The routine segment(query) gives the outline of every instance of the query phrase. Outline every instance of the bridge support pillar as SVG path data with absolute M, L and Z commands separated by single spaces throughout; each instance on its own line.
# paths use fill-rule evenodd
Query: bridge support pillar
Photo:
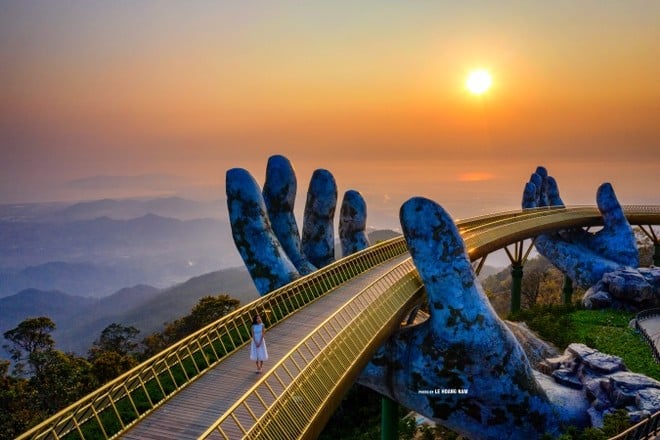
M 521 307 L 521 292 L 523 272 L 523 265 L 519 263 L 513 263 L 511 269 L 512 282 L 511 287 L 511 293 L 510 312 L 515 313 L 519 312 Z
M 654 265 L 660 267 L 660 242 L 656 241 L 654 245 L 654 249 L 653 262 Z
M 383 396 L 381 399 L 381 440 L 398 440 L 398 403 L 387 397 Z
M 571 278 L 565 275 L 563 284 L 562 293 L 562 304 L 567 305 L 573 304 L 572 303 L 573 283 Z
M 536 238 L 533 238 L 526 250 L 523 241 L 515 243 L 513 251 L 506 247 L 504 249 L 511 262 L 511 275 L 512 277 L 511 292 L 510 313 L 514 314 L 520 311 L 521 307 L 521 296 L 522 286 L 523 268 L 524 264 L 527 260 L 530 253 L 533 248 Z

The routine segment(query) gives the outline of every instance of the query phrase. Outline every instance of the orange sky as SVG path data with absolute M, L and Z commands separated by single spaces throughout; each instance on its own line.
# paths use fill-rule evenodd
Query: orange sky
M 521 186 L 537 164 L 545 164 L 558 179 L 568 203 L 592 203 L 597 184 L 609 179 L 624 203 L 660 203 L 657 177 L 660 173 L 660 2 L 639 1 L 477 2 L 325 2 L 264 1 L 128 2 L 64 2 L 0 1 L 0 149 L 0 203 L 162 194 L 223 198 L 224 172 L 232 166 L 248 167 L 260 180 L 269 154 L 288 154 L 298 171 L 302 191 L 314 167 L 326 167 L 336 175 L 341 191 L 352 187 L 366 193 L 369 205 L 388 209 L 413 195 L 426 195 L 455 208 L 458 218 L 519 204 Z M 73 180 L 97 176 L 137 176 L 142 174 L 176 176 L 170 187 L 86 188 L 70 184 Z M 494 76 L 494 88 L 480 99 L 466 93 L 462 82 L 473 67 L 488 67 Z

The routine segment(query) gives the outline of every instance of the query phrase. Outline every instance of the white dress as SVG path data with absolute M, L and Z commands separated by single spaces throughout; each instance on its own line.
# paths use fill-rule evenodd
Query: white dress
M 264 330 L 264 323 L 260 324 L 256 324 L 252 326 L 252 331 L 254 336 L 251 342 L 250 355 L 250 359 L 254 361 L 263 361 L 268 360 L 268 354 L 266 346 L 265 338 L 262 339 L 263 334 Z M 255 340 L 261 340 L 262 341 L 259 347 L 256 346 Z

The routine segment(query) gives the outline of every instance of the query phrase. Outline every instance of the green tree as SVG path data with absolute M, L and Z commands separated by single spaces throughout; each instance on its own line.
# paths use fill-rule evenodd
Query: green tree
M 546 305 L 561 304 L 562 298 L 562 288 L 565 276 L 542 255 L 528 260 L 524 265 L 521 289 L 522 308 L 531 308 L 537 305 Z M 509 298 L 511 287 L 511 280 L 510 267 L 486 278 L 482 283 L 484 290 L 492 301 L 497 300 L 502 294 Z M 585 290 L 574 286 L 573 298 L 578 299 L 582 297 Z M 499 304 L 495 301 L 494 305 Z
M 113 352 L 123 356 L 125 355 L 134 354 L 138 346 L 138 342 L 134 339 L 141 332 L 133 326 L 127 327 L 116 323 L 112 323 L 103 330 L 99 338 L 94 342 L 92 347 L 89 351 L 90 357 L 92 358 L 99 353 L 108 352 Z
M 241 302 L 225 294 L 214 297 L 212 296 L 206 296 L 201 298 L 196 306 L 192 309 L 190 314 L 175 322 L 177 328 L 178 336 L 183 337 L 215 321 L 238 308 Z
M 92 365 L 92 373 L 101 384 L 105 383 L 117 377 L 137 365 L 138 361 L 133 356 L 127 355 L 122 355 L 118 353 L 110 351 L 98 352 L 91 361 Z
M 31 399 L 27 380 L 22 378 L 13 377 L 9 375 L 10 362 L 5 360 L 0 360 L 0 439 L 2 440 L 15 438 L 36 420 L 34 413 L 30 408 Z
M 4 333 L 4 337 L 13 344 L 4 346 L 10 354 L 11 359 L 15 361 L 14 373 L 19 376 L 33 374 L 39 374 L 43 366 L 42 357 L 38 354 L 53 350 L 54 342 L 51 333 L 56 327 L 54 322 L 49 317 L 27 318 L 15 328 Z M 31 371 L 26 370 L 28 365 L 31 369 Z
M 98 384 L 91 371 L 91 364 L 83 358 L 56 350 L 51 350 L 40 352 L 36 352 L 31 356 L 38 357 L 41 368 L 38 374 L 30 379 L 30 384 L 39 403 L 39 410 L 46 415 L 50 415 L 58 411 L 84 395 L 94 389 Z
M 53 349 L 55 344 L 50 333 L 55 329 L 55 325 L 49 317 L 27 318 L 15 328 L 4 333 L 5 338 L 12 343 L 5 345 L 15 362 L 14 377 L 8 375 L 9 363 L 3 360 L 0 364 L 0 438 L 12 438 L 95 388 L 98 383 L 91 374 L 91 366 L 85 359 Z
M 561 292 L 564 276 L 561 271 L 556 268 L 543 256 L 538 256 L 535 258 L 528 260 L 524 267 L 524 272 L 522 282 L 522 291 L 523 307 L 530 308 L 536 305 L 557 304 L 561 304 Z
M 604 431 L 605 436 L 609 438 L 614 436 L 630 427 L 632 425 L 627 411 L 623 409 L 618 409 L 613 413 L 605 415 L 604 420 L 603 433 Z
M 223 294 L 216 296 L 206 296 L 201 298 L 196 306 L 192 309 L 190 314 L 174 321 L 166 326 L 162 333 L 155 333 L 147 337 L 142 341 L 145 348 L 145 355 L 150 356 L 157 353 L 172 344 L 238 308 L 240 304 L 239 300 L 232 298 L 229 295 Z
M 100 383 L 105 383 L 137 365 L 136 352 L 139 345 L 135 338 L 139 334 L 139 330 L 132 326 L 124 326 L 116 323 L 112 323 L 103 330 L 100 336 L 93 344 L 88 353 L 88 359 L 92 365 L 91 369 L 93 374 Z

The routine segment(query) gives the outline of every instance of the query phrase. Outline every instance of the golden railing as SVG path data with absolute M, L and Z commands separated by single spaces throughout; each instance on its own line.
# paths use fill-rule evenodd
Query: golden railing
M 276 364 L 199 438 L 215 438 L 233 439 L 240 438 L 255 439 L 316 438 L 345 393 L 355 380 L 360 371 L 372 357 L 375 351 L 401 322 L 404 312 L 421 299 L 423 286 L 410 257 L 360 292 L 323 322 Z
M 253 315 L 260 312 L 267 325 L 271 326 L 323 295 L 358 275 L 390 259 L 403 254 L 408 251 L 402 238 L 394 238 L 337 261 L 313 273 L 299 279 L 225 316 L 185 338 L 98 389 L 21 435 L 18 439 L 76 439 L 99 438 L 108 439 L 124 431 L 159 406 L 200 375 L 214 366 L 229 354 L 250 341 L 249 329 Z
M 610 440 L 657 440 L 660 435 L 660 411 L 645 419 L 621 433 L 609 439 Z
M 473 261 L 506 246 L 538 235 L 546 232 L 559 229 L 602 226 L 603 222 L 602 216 L 597 208 L 592 206 L 574 206 L 566 207 L 537 208 L 533 209 L 503 213 L 456 221 L 471 260 Z M 623 211 L 631 225 L 660 225 L 660 205 L 643 206 L 639 205 L 624 205 Z

